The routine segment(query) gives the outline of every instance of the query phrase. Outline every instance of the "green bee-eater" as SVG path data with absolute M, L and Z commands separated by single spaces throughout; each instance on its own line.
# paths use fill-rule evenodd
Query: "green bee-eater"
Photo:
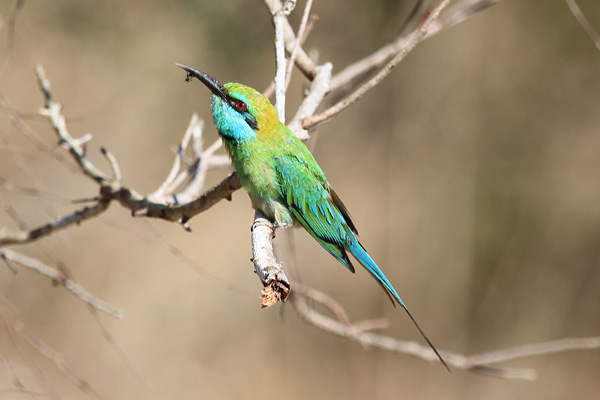
M 176 64 L 187 72 L 187 80 L 196 77 L 212 91 L 212 111 L 215 124 L 238 174 L 242 185 L 248 193 L 254 208 L 259 210 L 269 219 L 280 227 L 301 226 L 323 247 L 353 273 L 354 269 L 347 254 L 347 250 L 372 274 L 386 292 L 394 304 L 394 300 L 403 307 L 421 334 L 443 364 L 448 367 L 431 342 L 424 333 L 392 285 L 358 240 L 355 226 L 346 207 L 330 186 L 323 172 L 308 149 L 292 131 L 279 120 L 276 109 L 265 96 L 250 87 L 237 83 L 228 83 L 224 85 L 206 73 L 184 65 Z

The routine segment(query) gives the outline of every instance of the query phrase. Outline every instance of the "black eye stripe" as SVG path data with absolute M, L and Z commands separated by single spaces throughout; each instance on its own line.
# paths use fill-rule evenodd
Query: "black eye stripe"
M 229 97 L 228 100 L 229 105 L 243 116 L 247 124 L 255 131 L 259 130 L 257 121 L 248 108 L 248 104 L 241 100 L 233 98 L 234 97 Z
M 245 116 L 245 119 L 248 124 L 253 130 L 257 131 L 259 130 L 257 121 L 256 120 L 251 114 L 247 113 Z

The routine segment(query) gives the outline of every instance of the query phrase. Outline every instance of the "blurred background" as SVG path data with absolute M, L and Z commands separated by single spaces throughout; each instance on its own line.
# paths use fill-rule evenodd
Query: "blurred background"
M 420 44 L 380 86 L 316 131 L 315 157 L 352 213 L 366 248 L 381 266 L 437 348 L 467 355 L 547 340 L 598 335 L 600 331 L 600 54 L 562 1 L 505 1 Z M 34 272 L 0 267 L 1 307 L 17 316 L 25 330 L 61 353 L 71 370 L 104 398 L 252 399 L 268 396 L 290 399 L 388 399 L 401 397 L 424 399 L 593 399 L 600 393 L 600 350 L 533 357 L 501 365 L 536 369 L 537 381 L 508 381 L 457 371 L 448 373 L 440 366 L 401 355 L 365 348 L 302 323 L 289 304 L 264 310 L 259 307 L 260 284 L 252 270 L 249 227 L 254 216 L 245 192 L 237 191 L 230 202 L 223 201 L 190 221 L 192 234 L 173 223 L 135 219 L 116 203 L 102 216 L 30 245 L 11 248 L 55 266 L 63 266 L 78 283 L 95 295 L 126 312 L 124 320 L 98 315 L 132 366 L 128 366 L 104 335 L 96 319 L 78 299 Z M 270 16 L 261 1 L 119 1 L 29 0 L 18 15 L 11 66 L 0 81 L 1 94 L 48 146 L 56 147 L 56 136 L 37 112 L 44 103 L 33 73 L 38 62 L 44 66 L 73 136 L 94 134 L 87 151 L 98 166 L 110 171 L 98 150 L 103 145 L 118 158 L 126 184 L 142 194 L 154 191 L 167 175 L 178 143 L 194 111 L 206 120 L 205 144 L 217 139 L 209 108 L 209 92 L 197 83 L 187 84 L 175 61 L 202 69 L 223 82 L 238 81 L 264 91 L 274 75 L 273 29 Z M 0 115 L 1 228 L 18 231 L 5 206 L 10 205 L 31 228 L 81 207 L 69 202 L 97 195 L 97 185 L 40 150 L 21 134 L 3 110 Z M 353 320 L 387 317 L 392 325 L 382 333 L 398 338 L 423 342 L 403 311 L 392 308 L 383 292 L 362 269 L 352 276 L 303 231 L 278 233 L 277 249 L 289 275 L 338 299 Z M 382 46 L 395 36 L 414 1 L 374 0 L 368 2 L 316 1 L 312 10 L 320 17 L 304 47 L 321 61 L 332 61 L 335 72 Z M 22 339 L 2 329 L 0 351 L 28 390 L 49 393 L 40 373 L 61 399 L 87 398 L 59 369 Z M 0 2 L 2 65 L 7 57 L 8 23 L 16 1 Z M 304 81 L 296 72 L 288 96 L 288 119 L 297 110 Z M 0 398 L 18 398 L 8 369 L 0 366 Z M 594 0 L 577 2 L 596 28 L 600 30 L 600 4 Z M 207 187 L 222 180 L 228 169 L 210 171 Z M 304 4 L 301 0 L 290 19 L 297 28 Z M 33 195 L 5 181 L 45 191 Z

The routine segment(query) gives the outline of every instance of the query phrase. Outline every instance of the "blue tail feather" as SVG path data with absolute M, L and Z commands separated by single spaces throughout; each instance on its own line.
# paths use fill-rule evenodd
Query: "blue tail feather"
M 402 306 L 421 335 L 425 340 L 438 358 L 448 371 L 450 370 L 448 366 L 435 347 L 426 335 L 414 318 L 407 307 L 385 275 L 377 265 L 358 241 L 356 238 L 348 248 L 351 254 L 365 267 L 384 289 L 394 304 L 395 306 L 394 300 Z
M 395 305 L 394 300 L 403 307 L 407 307 L 385 275 L 359 242 L 356 239 L 348 249 L 350 252 L 372 275 L 384 289 L 390 297 Z

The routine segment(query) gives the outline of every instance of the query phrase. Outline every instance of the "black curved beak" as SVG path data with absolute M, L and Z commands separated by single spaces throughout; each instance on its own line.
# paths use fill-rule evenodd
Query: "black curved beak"
M 187 72 L 186 81 L 191 81 L 194 77 L 198 79 L 206 86 L 216 95 L 226 100 L 227 100 L 227 96 L 223 85 L 219 81 L 207 74 L 194 68 L 184 65 L 176 63 L 177 66 L 183 69 Z

